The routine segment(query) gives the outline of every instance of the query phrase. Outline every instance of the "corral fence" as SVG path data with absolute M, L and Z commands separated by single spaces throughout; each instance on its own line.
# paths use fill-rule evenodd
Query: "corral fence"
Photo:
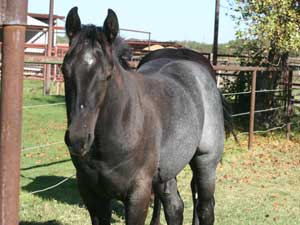
M 217 77 L 218 86 L 221 86 L 221 79 L 231 74 L 227 72 L 233 72 L 237 77 L 237 73 L 241 73 L 240 76 L 245 76 L 240 72 L 248 72 L 251 76 L 251 90 L 247 91 L 230 93 L 228 92 L 222 93 L 225 98 L 229 96 L 250 95 L 250 99 L 249 111 L 246 112 L 236 113 L 232 115 L 232 119 L 245 116 L 249 116 L 249 129 L 246 133 L 248 136 L 248 148 L 251 149 L 253 148 L 253 141 L 255 133 L 263 132 L 267 132 L 279 129 L 287 128 L 287 137 L 289 137 L 290 129 L 292 124 L 290 120 L 286 120 L 286 123 L 282 124 L 282 126 L 273 127 L 269 129 L 262 131 L 256 130 L 254 129 L 255 121 L 255 115 L 259 113 L 263 113 L 272 111 L 281 110 L 286 113 L 286 117 L 291 116 L 293 105 L 296 101 L 292 96 L 293 86 L 293 72 L 294 71 L 290 70 L 287 75 L 287 79 L 280 81 L 282 87 L 276 89 L 262 90 L 257 90 L 256 86 L 257 74 L 261 72 L 277 72 L 282 73 L 278 68 L 256 67 L 227 66 L 218 65 L 213 67 L 218 76 Z M 285 105 L 282 107 L 259 109 L 258 111 L 256 108 L 256 95 L 259 93 L 266 93 L 269 92 L 282 92 L 287 97 Z M 63 61 L 61 56 L 44 57 L 38 56 L 26 56 L 25 61 L 28 65 L 33 64 L 37 64 L 44 65 L 46 64 L 54 66 L 55 65 L 59 67 Z M 65 143 L 61 140 L 57 140 L 57 141 L 50 143 L 33 146 L 23 147 L 21 152 L 28 152 L 36 150 L 59 145 L 63 145 Z M 51 189 L 55 188 L 73 178 L 75 174 L 64 177 L 65 178 L 49 187 L 31 192 L 32 194 L 47 191 Z M 41 107 L 54 107 L 65 104 L 63 101 L 58 103 L 41 105 L 23 106 L 23 109 L 33 110 L 37 110 Z M 263 74 L 267 76 L 267 73 Z M 223 75 L 227 73 L 227 75 Z
M 233 121 L 236 122 L 238 118 L 249 116 L 248 125 L 248 132 L 243 132 L 244 134 L 248 134 L 248 148 L 251 149 L 253 145 L 254 135 L 256 133 L 267 132 L 276 130 L 286 128 L 286 135 L 288 139 L 290 138 L 292 122 L 290 118 L 295 115 L 295 106 L 297 109 L 297 104 L 300 104 L 300 91 L 298 94 L 296 90 L 300 90 L 300 81 L 297 82 L 297 78 L 300 77 L 299 70 L 294 68 L 289 70 L 286 75 L 278 68 L 272 67 L 237 66 L 236 64 L 239 63 L 239 59 L 232 60 L 232 57 L 239 58 L 231 55 L 220 55 L 220 59 L 222 59 L 219 65 L 213 67 L 217 75 L 217 83 L 221 90 L 222 88 L 222 80 L 230 77 L 245 76 L 246 72 L 251 78 L 251 82 L 247 91 L 235 92 L 228 92 L 226 89 L 222 90 L 224 98 L 236 98 L 236 96 L 247 95 L 249 96 L 250 102 L 248 110 L 244 112 L 240 112 L 232 114 Z M 25 51 L 30 48 L 43 51 L 45 54 L 25 54 L 24 78 L 31 79 L 45 80 L 46 75 L 47 65 L 51 68 L 51 79 L 54 92 L 52 93 L 58 95 L 63 94 L 63 77 L 60 69 L 64 56 L 68 49 L 67 45 L 58 45 L 52 48 L 52 56 L 47 56 L 46 53 L 47 45 L 35 45 L 25 44 Z M 255 115 L 270 112 L 272 111 L 281 111 L 285 116 L 285 122 L 279 125 L 262 130 L 255 130 Z M 278 107 L 260 108 L 256 110 L 256 96 L 263 93 L 281 93 L 283 98 L 284 104 Z M 258 73 L 263 76 L 269 76 L 270 73 L 280 73 L 281 75 L 280 87 L 269 89 L 256 89 L 256 83 Z M 208 53 L 203 53 L 209 60 L 212 56 Z M 232 63 L 225 63 L 229 61 Z
M 282 73 L 282 71 L 278 68 L 236 66 L 218 65 L 213 68 L 215 69 L 217 76 L 217 83 L 220 88 L 222 88 L 222 79 L 231 76 L 245 76 L 246 72 L 250 77 L 249 90 L 240 92 L 229 92 L 223 89 L 223 96 L 226 98 L 234 96 L 250 95 L 250 99 L 249 110 L 244 112 L 240 112 L 232 114 L 232 119 L 234 120 L 241 117 L 245 117 L 250 116 L 248 121 L 249 125 L 248 132 L 244 133 L 248 135 L 248 148 L 252 150 L 253 146 L 254 134 L 262 132 L 269 132 L 274 130 L 286 128 L 288 139 L 289 137 L 292 123 L 290 119 L 289 119 L 292 115 L 294 105 L 300 102 L 296 97 L 298 96 L 293 94 L 293 90 L 299 89 L 300 83 L 293 82 L 293 77 L 300 77 L 299 74 L 293 74 L 299 72 L 296 70 L 289 70 L 285 78 L 283 74 L 280 82 L 280 86 L 275 89 L 257 89 L 257 77 L 260 72 L 262 76 L 267 76 L 271 73 Z M 26 71 L 26 67 L 31 68 L 31 67 L 43 69 L 46 65 L 50 65 L 52 69 L 52 74 L 51 79 L 53 84 L 63 84 L 63 78 L 60 69 L 63 58 L 63 54 L 53 54 L 53 56 L 37 55 L 25 55 L 25 66 L 24 71 Z M 262 131 L 260 130 L 255 130 L 255 115 L 262 113 L 266 113 L 272 111 L 278 111 L 280 110 L 285 113 L 287 120 L 279 126 L 272 127 Z M 279 107 L 264 108 L 256 109 L 256 95 L 262 93 L 271 93 L 274 92 L 278 92 L 283 93 L 285 103 Z M 22 152 L 28 152 L 64 144 L 63 140 L 58 140 L 51 143 L 41 144 L 34 146 L 26 146 L 21 149 Z M 40 190 L 36 190 L 30 193 L 37 193 L 46 191 L 55 188 L 73 178 L 74 174 L 66 176 L 66 177 L 57 183 L 49 187 Z M 37 110 L 41 107 L 54 107 L 65 104 L 63 101 L 58 103 L 39 105 L 31 105 L 23 106 L 23 109 L 33 110 Z M 41 72 L 28 75 L 29 74 L 25 74 L 25 78 L 43 80 L 44 78 L 43 70 L 39 70 Z M 62 94 L 62 92 L 56 92 L 55 94 Z M 53 52 L 57 51 L 58 51 L 54 49 Z
M 286 127 L 286 135 L 288 139 L 290 136 L 292 123 L 290 118 L 292 115 L 295 104 L 300 103 L 300 101 L 296 99 L 297 95 L 293 96 L 293 90 L 299 89 L 300 83 L 293 83 L 293 78 L 299 74 L 293 75 L 297 71 L 293 70 L 289 70 L 285 75 L 279 68 L 271 67 L 234 66 L 218 65 L 213 67 L 217 74 L 217 80 L 218 86 L 220 86 L 221 80 L 229 76 L 245 76 L 245 73 L 251 74 L 251 84 L 248 84 L 250 90 L 246 91 L 229 93 L 225 90 L 223 90 L 223 95 L 225 98 L 246 95 L 250 95 L 250 102 L 248 111 L 236 113 L 232 115 L 233 120 L 238 119 L 236 118 L 249 116 L 249 129 L 247 133 L 248 135 L 248 148 L 251 149 L 253 145 L 254 133 L 267 132 L 279 129 L 282 129 Z M 279 126 L 272 127 L 265 130 L 255 130 L 255 115 L 272 111 L 280 111 L 285 115 L 284 122 Z M 59 69 L 63 59 L 62 55 L 46 56 L 40 56 L 28 55 L 24 57 L 26 65 L 45 65 L 47 64 L 52 66 L 57 71 Z M 263 93 L 281 93 L 282 97 L 281 100 L 285 102 L 278 107 L 263 108 L 256 110 L 256 96 Z M 257 89 L 256 86 L 258 73 L 263 76 L 270 76 L 270 73 L 281 73 L 281 79 L 278 87 L 270 89 Z M 56 94 L 61 94 L 61 88 L 63 80 L 61 73 L 59 72 L 52 76 L 53 83 L 56 84 Z
M 217 82 L 220 87 L 220 79 L 230 76 L 245 76 L 245 73 L 250 73 L 250 79 L 251 85 L 247 84 L 250 90 L 246 91 L 234 92 L 226 92 L 226 90 L 223 90 L 223 96 L 236 98 L 236 96 L 246 95 L 250 95 L 250 99 L 249 110 L 243 112 L 235 113 L 231 115 L 233 120 L 242 117 L 249 116 L 249 128 L 248 132 L 243 132 L 248 134 L 248 149 L 252 149 L 254 137 L 254 133 L 263 133 L 285 128 L 287 128 L 286 133 L 287 138 L 290 139 L 291 127 L 292 123 L 290 118 L 291 118 L 293 110 L 293 100 L 295 103 L 292 93 L 294 87 L 293 78 L 293 70 L 289 70 L 286 74 L 278 68 L 270 67 L 235 66 L 222 66 L 218 65 L 213 67 L 217 74 Z M 270 127 L 264 130 L 255 130 L 255 115 L 263 113 L 273 112 L 275 111 L 281 111 L 284 116 L 284 120 L 281 124 L 276 126 Z M 280 93 L 282 98 L 279 100 L 284 101 L 277 107 L 272 106 L 268 108 L 263 108 L 257 109 L 256 104 L 256 96 L 259 94 L 266 94 L 268 93 Z M 257 89 L 257 77 L 258 73 L 263 76 L 269 76 L 273 73 L 280 73 L 281 77 L 276 87 L 271 89 Z

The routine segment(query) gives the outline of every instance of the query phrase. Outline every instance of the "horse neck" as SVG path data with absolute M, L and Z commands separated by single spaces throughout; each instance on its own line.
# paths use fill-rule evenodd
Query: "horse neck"
M 108 111 L 115 116 L 120 113 L 123 113 L 122 109 L 124 109 L 124 105 L 128 104 L 128 103 L 136 101 L 139 97 L 139 90 L 136 84 L 136 80 L 133 75 L 130 75 L 131 72 L 123 69 L 120 64 L 116 63 L 115 65 L 114 72 L 112 76 L 112 78 L 109 82 L 106 95 L 104 102 L 104 106 L 103 107 L 107 109 L 104 111 Z

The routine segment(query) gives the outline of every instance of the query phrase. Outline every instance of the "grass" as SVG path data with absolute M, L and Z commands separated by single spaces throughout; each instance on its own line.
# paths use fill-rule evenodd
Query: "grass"
M 247 151 L 247 137 L 240 135 L 241 146 L 237 145 L 230 137 L 226 142 L 222 163 L 218 166 L 217 177 L 216 204 L 216 225 L 264 225 L 268 224 L 289 225 L 300 225 L 300 145 L 299 132 L 293 130 L 293 140 L 289 142 L 285 140 L 283 133 L 270 133 L 266 135 L 255 135 L 254 151 Z M 62 143 L 52 146 L 23 152 L 21 165 L 20 224 L 25 225 L 85 225 L 90 223 L 88 214 L 81 201 L 76 185 L 76 181 L 73 177 L 57 188 L 44 192 L 32 194 L 30 192 L 46 188 L 74 174 L 75 170 L 70 160 L 66 147 Z M 24 109 L 23 116 L 23 146 L 28 147 L 48 143 L 63 141 L 63 137 L 66 126 L 65 109 L 64 105 Z M 25 81 L 24 90 L 24 105 L 56 103 L 64 101 L 63 96 L 42 96 L 41 82 L 36 81 Z M 180 192 L 185 204 L 184 224 L 191 224 L 192 216 L 192 204 L 189 184 L 191 176 L 188 166 L 180 174 L 178 178 L 178 184 Z M 124 212 L 122 206 L 119 202 L 114 202 L 113 224 L 124 224 Z M 146 223 L 149 224 L 151 213 L 151 206 Z M 166 224 L 163 219 L 162 224 Z

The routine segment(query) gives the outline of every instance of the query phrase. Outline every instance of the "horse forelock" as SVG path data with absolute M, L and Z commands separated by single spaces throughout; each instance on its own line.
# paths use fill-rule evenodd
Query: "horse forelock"
M 72 43 L 69 50 L 69 54 L 76 54 L 80 52 L 87 47 L 85 44 L 88 40 L 89 44 L 90 42 L 93 49 L 94 47 L 95 49 L 97 41 L 103 47 L 101 48 L 106 47 L 103 45 L 108 45 L 108 43 L 105 38 L 102 27 L 98 27 L 94 25 L 83 25 L 78 35 L 73 38 Z M 114 41 L 112 46 L 112 50 L 113 54 L 117 58 L 119 62 L 125 69 L 129 69 L 130 67 L 127 61 L 128 61 L 131 56 L 131 50 L 122 37 L 118 36 Z
M 75 36 L 74 37 L 70 43 L 69 51 L 68 52 L 69 54 L 73 53 L 75 54 L 83 50 L 86 46 L 86 42 L 88 42 L 92 44 L 93 46 L 100 38 L 100 32 L 98 32 L 99 28 L 93 25 L 83 25 L 79 33 Z

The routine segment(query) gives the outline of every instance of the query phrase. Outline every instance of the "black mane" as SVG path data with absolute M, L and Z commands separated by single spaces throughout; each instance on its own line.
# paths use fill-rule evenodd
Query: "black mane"
M 121 64 L 124 69 L 129 70 L 131 69 L 129 64 L 128 62 L 130 59 L 132 55 L 132 51 L 131 50 L 127 44 L 122 37 L 118 36 L 115 40 L 113 44 L 114 52 L 118 59 L 120 64 Z

